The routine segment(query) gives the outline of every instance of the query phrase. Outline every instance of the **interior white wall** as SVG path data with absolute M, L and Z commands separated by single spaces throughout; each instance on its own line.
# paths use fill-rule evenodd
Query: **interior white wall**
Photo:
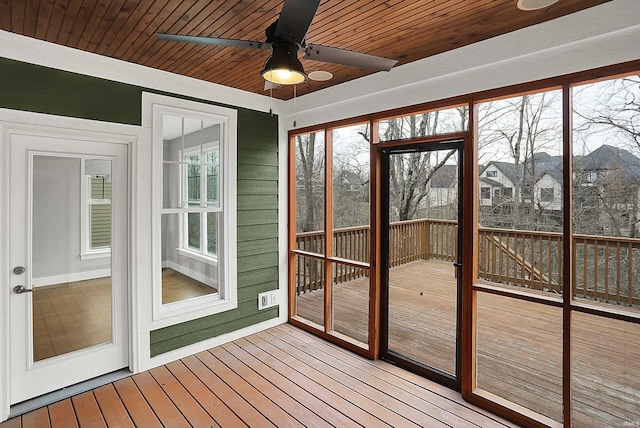
M 100 277 L 110 270 L 110 257 L 84 260 L 81 259 L 81 196 L 81 158 L 43 156 L 39 154 L 33 161 L 33 244 L 32 276 L 33 286 L 54 284 L 59 281 Z
M 398 67 L 388 72 L 382 72 L 299 97 L 295 102 L 287 102 L 284 123 L 289 130 L 396 108 L 547 78 L 633 60 L 640 59 L 640 0 L 614 0 L 583 11 Z

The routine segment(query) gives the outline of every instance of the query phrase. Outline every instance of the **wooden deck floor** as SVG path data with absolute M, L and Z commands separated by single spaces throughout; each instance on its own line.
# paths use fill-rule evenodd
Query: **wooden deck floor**
M 562 309 L 479 292 L 477 324 L 477 386 L 557 421 L 562 421 Z M 640 424 L 640 326 L 590 315 L 575 314 L 573 318 L 573 416 L 576 427 L 608 427 Z M 390 276 L 394 318 L 389 330 L 400 337 L 394 339 L 394 349 L 434 367 L 447 370 L 454 367 L 455 325 L 455 285 L 450 261 L 421 260 L 392 269 Z M 367 306 L 356 299 L 366 299 L 368 279 L 363 278 L 334 286 L 334 318 L 354 320 L 351 333 L 345 330 L 343 321 L 341 332 L 361 340 L 366 328 L 367 312 L 357 313 Z M 313 292 L 298 297 L 298 314 L 321 321 L 322 293 Z
M 33 411 L 0 424 L 0 428 L 33 427 L 182 427 L 234 427 L 239 426 L 262 427 L 358 427 L 510 427 L 514 426 L 463 401 L 459 394 L 381 361 L 369 361 L 289 325 L 282 325 L 277 327 L 136 375 L 115 382 Z

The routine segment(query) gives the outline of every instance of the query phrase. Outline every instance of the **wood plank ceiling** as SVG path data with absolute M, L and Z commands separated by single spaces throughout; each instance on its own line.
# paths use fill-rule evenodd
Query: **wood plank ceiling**
M 260 71 L 270 51 L 178 43 L 157 40 L 153 33 L 159 32 L 186 35 L 208 36 L 263 41 L 265 29 L 277 18 L 282 6 L 281 0 L 0 0 L 0 29 L 38 39 L 260 94 L 266 94 Z M 308 42 L 378 55 L 398 60 L 397 66 L 591 7 L 611 0 L 562 0 L 542 10 L 523 12 L 516 7 L 517 0 L 383 0 L 362 1 L 352 0 L 323 0 L 307 34 Z M 306 72 L 325 70 L 335 75 L 329 82 L 309 81 L 296 87 L 298 96 L 370 74 L 367 70 L 302 59 Z M 292 99 L 294 91 L 291 87 L 284 87 L 273 91 L 273 96 L 282 99 Z

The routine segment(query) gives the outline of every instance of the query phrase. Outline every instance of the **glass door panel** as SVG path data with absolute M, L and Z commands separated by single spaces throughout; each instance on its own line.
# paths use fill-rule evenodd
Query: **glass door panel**
M 458 375 L 459 335 L 459 299 L 460 295 L 458 242 L 459 188 L 460 179 L 459 156 L 460 141 L 439 144 L 434 148 L 425 145 L 390 149 L 383 162 L 388 169 L 388 181 L 383 199 L 387 242 L 383 244 L 383 254 L 388 254 L 387 267 L 383 272 L 383 336 L 382 351 L 383 357 L 407 368 L 455 387 L 459 387 Z
M 38 361 L 112 341 L 112 293 L 110 244 L 111 232 L 111 160 L 34 155 L 32 167 L 32 229 L 31 246 L 32 250 L 33 324 L 33 360 Z

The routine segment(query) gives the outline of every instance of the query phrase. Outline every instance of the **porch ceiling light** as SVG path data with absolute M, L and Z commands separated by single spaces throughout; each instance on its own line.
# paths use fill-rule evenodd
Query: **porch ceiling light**
M 292 85 L 302 83 L 306 81 L 307 76 L 300 61 L 297 56 L 298 50 L 298 46 L 296 43 L 284 41 L 279 41 L 272 44 L 273 54 L 269 57 L 265 63 L 261 74 L 264 79 L 269 82 L 282 85 Z
M 529 11 L 541 9 L 545 8 L 559 1 L 560 0 L 518 0 L 517 7 L 521 10 L 525 11 Z

